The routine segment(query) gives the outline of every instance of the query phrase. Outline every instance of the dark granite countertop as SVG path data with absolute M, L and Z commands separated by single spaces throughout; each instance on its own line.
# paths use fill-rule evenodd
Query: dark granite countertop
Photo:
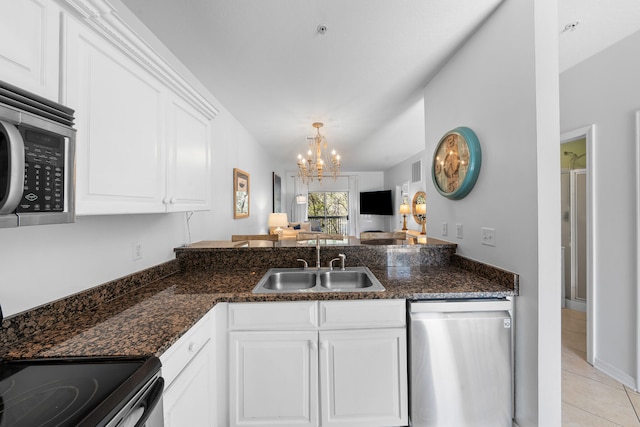
M 416 266 L 369 266 L 386 290 L 382 292 L 317 293 L 293 294 L 253 294 L 252 290 L 268 268 L 264 266 L 237 268 L 186 268 L 177 261 L 167 263 L 160 272 L 150 269 L 20 315 L 5 318 L 0 339 L 0 357 L 14 359 L 39 357 L 160 355 L 213 307 L 220 302 L 246 302 L 312 300 L 464 298 L 504 297 L 518 295 L 518 278 L 515 274 L 454 256 L 448 265 Z

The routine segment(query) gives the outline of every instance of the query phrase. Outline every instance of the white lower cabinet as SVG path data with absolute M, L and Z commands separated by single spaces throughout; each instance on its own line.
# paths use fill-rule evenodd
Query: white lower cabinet
M 405 308 L 403 300 L 344 301 L 229 304 L 229 402 L 231 426 L 350 426 L 374 427 L 407 425 L 408 419 Z M 304 326 L 292 325 L 291 318 L 301 318 Z
M 205 316 L 184 335 L 160 357 L 162 364 L 162 375 L 165 381 L 165 387 L 163 397 L 164 423 L 165 427 L 208 427 L 216 425 L 215 384 L 215 348 L 213 344 L 213 329 L 211 312 Z
M 231 426 L 256 425 L 318 426 L 318 368 L 317 331 L 261 331 L 259 332 L 230 332 L 230 347 L 231 351 L 230 366 L 231 377 L 230 384 L 230 410 L 232 415 Z
M 320 332 L 320 365 L 321 411 L 322 426 L 394 426 L 407 424 L 407 376 L 406 353 L 406 333 L 404 328 L 357 330 Z
M 213 407 L 209 397 L 212 393 L 211 379 L 213 374 L 212 361 L 211 343 L 207 343 L 203 349 L 192 359 L 189 365 L 172 384 L 163 395 L 164 421 L 165 427 L 200 426 L 206 427 L 215 425 Z

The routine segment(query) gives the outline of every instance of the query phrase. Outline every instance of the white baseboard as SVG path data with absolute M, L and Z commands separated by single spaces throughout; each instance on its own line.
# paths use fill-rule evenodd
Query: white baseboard
M 604 373 L 626 386 L 636 391 L 636 380 L 632 377 L 624 372 L 613 366 L 595 357 L 594 362 L 594 367 Z
M 578 311 L 585 312 L 587 311 L 586 301 L 582 301 L 569 299 L 565 298 L 565 306 L 566 308 Z

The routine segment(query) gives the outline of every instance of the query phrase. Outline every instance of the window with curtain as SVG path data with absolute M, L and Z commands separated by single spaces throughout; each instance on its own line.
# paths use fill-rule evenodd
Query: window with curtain
M 322 232 L 336 234 L 349 234 L 349 192 L 345 191 L 310 191 L 308 194 L 308 218 L 312 225 L 313 229 L 315 224 Z

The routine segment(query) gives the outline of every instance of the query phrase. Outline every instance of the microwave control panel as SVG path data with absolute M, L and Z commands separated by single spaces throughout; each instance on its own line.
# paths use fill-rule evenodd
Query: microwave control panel
M 20 131 L 24 140 L 25 162 L 25 168 L 23 196 L 15 212 L 64 212 L 65 148 L 65 137 L 37 129 L 21 127 Z

